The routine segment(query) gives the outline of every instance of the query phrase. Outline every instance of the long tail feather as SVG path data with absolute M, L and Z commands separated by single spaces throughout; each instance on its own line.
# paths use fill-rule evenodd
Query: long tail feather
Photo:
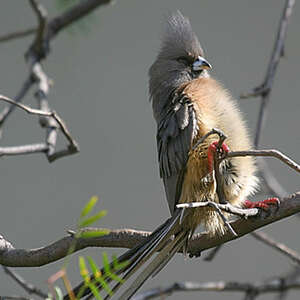
M 169 240 L 172 235 L 176 233 L 176 229 L 179 223 L 180 213 L 180 209 L 174 212 L 173 216 L 155 230 L 145 241 L 133 248 L 129 250 L 119 257 L 117 258 L 118 262 L 123 262 L 128 261 L 127 265 L 123 268 L 114 273 L 118 275 L 123 274 L 125 275 L 121 279 L 125 280 L 132 276 L 140 267 L 152 257 L 152 255 L 163 247 L 165 247 L 166 242 Z M 84 285 L 84 283 L 81 283 L 72 290 L 76 297 Z M 85 299 L 89 299 L 91 292 L 88 288 L 82 293 L 81 297 L 88 297 Z M 120 287 L 120 283 L 117 283 L 112 289 L 113 293 Z M 68 300 L 70 299 L 69 295 L 65 295 L 63 300 Z M 112 280 L 107 277 L 106 282 L 108 283 Z M 100 291 L 102 288 L 100 284 L 99 283 L 98 288 Z M 109 294 L 105 299 L 109 299 L 110 298 Z M 113 263 L 109 266 L 113 269 Z M 100 270 L 104 275 L 105 271 Z M 95 279 L 91 275 L 91 280 Z
M 180 216 L 180 212 L 176 211 L 172 217 L 168 221 L 164 223 L 160 230 L 160 234 L 154 239 L 148 243 L 149 244 L 141 248 L 141 251 L 139 251 L 137 259 L 134 261 L 130 260 L 129 264 L 131 265 L 130 269 L 128 270 L 122 278 L 122 280 L 126 280 L 132 276 L 141 266 L 149 260 L 156 251 L 161 249 L 174 233 L 174 229 L 177 225 L 179 221 Z M 114 293 L 121 287 L 121 283 L 119 282 L 112 288 L 112 292 Z M 104 300 L 108 300 L 111 296 L 107 295 Z
M 119 300 L 126 300 L 130 299 L 143 284 L 151 275 L 154 275 L 166 265 L 175 254 L 184 244 L 188 234 L 185 232 L 180 232 L 172 242 L 168 243 L 148 266 L 138 276 L 131 285 L 120 297 Z

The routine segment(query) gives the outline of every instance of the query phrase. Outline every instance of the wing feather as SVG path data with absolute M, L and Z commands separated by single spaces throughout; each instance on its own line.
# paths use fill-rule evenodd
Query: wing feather
M 193 138 L 197 132 L 195 113 L 192 102 L 185 94 L 176 92 L 171 95 L 171 99 L 167 103 L 164 109 L 165 113 L 161 118 L 158 124 L 157 141 L 160 174 L 163 179 L 168 203 L 172 214 L 179 199 L 181 191 L 182 181 L 184 177 L 183 172 L 188 158 L 188 154 L 191 148 Z

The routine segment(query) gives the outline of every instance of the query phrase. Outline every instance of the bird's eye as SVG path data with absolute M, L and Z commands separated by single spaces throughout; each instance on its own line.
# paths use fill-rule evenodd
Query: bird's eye
M 186 57 L 183 56 L 179 57 L 178 56 L 177 61 L 180 63 L 184 63 L 182 64 L 189 65 L 190 64 L 190 60 Z

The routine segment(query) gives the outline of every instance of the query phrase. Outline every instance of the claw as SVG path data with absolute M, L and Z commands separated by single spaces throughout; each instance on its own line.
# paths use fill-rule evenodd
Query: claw
M 248 200 L 245 200 L 244 205 L 247 208 L 259 208 L 264 210 L 265 211 L 269 211 L 270 207 L 268 206 L 273 205 L 274 205 L 276 206 L 276 210 L 278 210 L 280 205 L 280 202 L 278 198 L 272 197 L 274 198 L 270 198 L 260 201 L 258 201 L 252 202 Z

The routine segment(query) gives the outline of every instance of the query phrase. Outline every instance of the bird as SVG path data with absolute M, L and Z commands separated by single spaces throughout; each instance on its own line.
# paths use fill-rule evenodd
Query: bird
M 118 299 L 129 300 L 149 277 L 157 274 L 171 259 L 180 250 L 187 251 L 189 241 L 199 225 L 203 225 L 210 235 L 223 235 L 227 229 L 218 214 L 214 209 L 207 207 L 188 209 L 182 215 L 182 210 L 177 208 L 177 204 L 184 203 L 213 201 L 220 204 L 223 200 L 218 197 L 214 172 L 213 156 L 216 151 L 224 152 L 248 150 L 253 146 L 242 114 L 238 107 L 237 102 L 223 85 L 210 75 L 211 65 L 205 57 L 204 52 L 188 18 L 184 16 L 180 11 L 176 11 L 167 18 L 160 49 L 156 58 L 149 70 L 149 92 L 153 110 L 153 115 L 157 125 L 157 131 L 156 135 L 159 169 L 159 173 L 163 183 L 171 217 L 161 225 L 143 242 L 119 257 L 118 261 L 122 262 L 127 261 L 127 265 L 116 272 L 125 281 L 133 276 L 145 264 L 144 268 L 130 285 L 125 290 Z M 278 204 L 274 197 L 263 201 L 252 202 L 246 199 L 257 190 L 258 185 L 257 170 L 254 157 L 239 157 L 225 158 L 218 167 L 221 178 L 221 186 L 226 202 L 236 206 L 249 208 L 256 207 L 266 209 L 272 204 Z M 214 128 L 221 130 L 228 137 L 218 149 L 219 138 L 217 134 L 211 134 L 199 144 L 198 141 Z M 118 281 L 112 289 L 113 293 L 117 291 L 121 285 Z M 92 292 L 88 289 L 81 295 L 89 297 Z M 76 296 L 83 283 L 73 290 Z M 111 298 L 108 294 L 106 299 Z

